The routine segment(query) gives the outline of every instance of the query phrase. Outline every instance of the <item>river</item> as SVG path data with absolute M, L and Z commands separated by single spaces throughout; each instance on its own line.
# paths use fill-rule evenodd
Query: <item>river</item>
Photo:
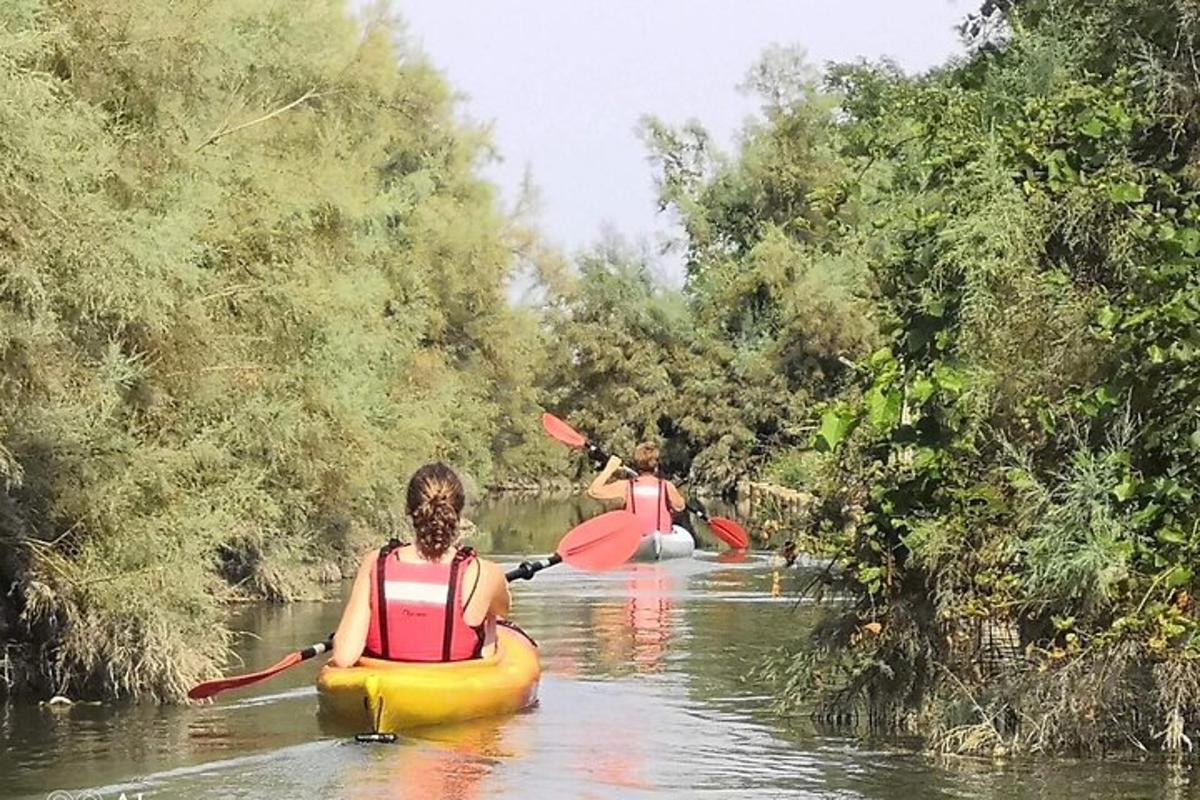
M 152 705 L 44 707 L 28 703 L 0 705 L 0 798 L 99 800 L 167 798 L 411 798 L 415 800 L 490 798 L 821 798 L 891 800 L 914 798 L 1191 798 L 1194 773 L 1157 764 L 1050 760 L 1002 764 L 923 757 L 902 741 L 865 739 L 848 731 L 815 729 L 807 720 L 780 720 L 767 711 L 768 699 L 742 676 L 766 651 L 801 633 L 817 610 L 792 598 L 805 573 L 776 571 L 762 553 L 739 561 L 723 560 L 714 550 L 684 561 L 634 566 L 606 574 L 583 574 L 562 566 L 514 586 L 514 618 L 540 642 L 544 669 L 539 706 L 520 715 L 407 737 L 392 745 L 361 745 L 323 729 L 316 716 L 315 663 L 304 664 L 264 683 L 195 707 L 157 707 Z M 506 563 L 551 552 L 559 536 L 591 510 L 570 502 L 507 499 L 487 503 L 474 514 L 481 531 L 474 544 Z M 322 639 L 335 627 L 341 607 L 333 602 L 251 607 L 237 611 L 234 626 L 244 632 L 233 673 L 263 668 L 291 649 Z

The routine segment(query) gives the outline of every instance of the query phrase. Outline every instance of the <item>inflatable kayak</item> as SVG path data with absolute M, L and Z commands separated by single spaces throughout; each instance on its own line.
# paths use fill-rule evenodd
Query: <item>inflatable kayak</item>
M 692 557 L 695 549 L 695 545 L 692 535 L 686 529 L 675 525 L 669 533 L 656 532 L 645 536 L 631 560 L 640 562 Z
M 360 732 L 389 733 L 512 713 L 536 703 L 540 671 L 540 663 L 536 644 L 518 628 L 506 624 L 499 626 L 496 652 L 486 658 L 450 663 L 411 663 L 362 658 L 354 667 L 342 668 L 327 664 L 320 672 L 317 683 L 321 716 L 356 728 Z

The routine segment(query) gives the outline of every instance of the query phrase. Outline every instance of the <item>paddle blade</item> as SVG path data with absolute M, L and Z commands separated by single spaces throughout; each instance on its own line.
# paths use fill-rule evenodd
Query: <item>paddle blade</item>
M 548 435 L 560 442 L 574 448 L 582 448 L 586 446 L 588 440 L 564 421 L 549 413 L 542 413 L 542 424 Z
M 749 545 L 749 536 L 743 527 L 733 520 L 722 517 L 710 517 L 707 521 L 714 534 L 733 549 L 738 550 L 746 549 Z
M 573 528 L 560 542 L 556 552 L 564 562 L 578 569 L 600 571 L 616 568 L 631 558 L 641 542 L 642 536 L 637 526 L 637 518 L 630 512 L 621 510 L 604 513 Z
M 303 658 L 301 652 L 293 652 L 286 656 L 274 665 L 256 673 L 212 680 L 201 683 L 192 688 L 187 695 L 189 699 L 198 700 L 207 698 L 227 690 L 243 687 L 271 677 L 301 662 Z

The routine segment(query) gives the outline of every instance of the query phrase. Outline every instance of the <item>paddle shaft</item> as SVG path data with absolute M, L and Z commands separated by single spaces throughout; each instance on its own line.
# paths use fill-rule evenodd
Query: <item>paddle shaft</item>
M 515 568 L 507 572 L 505 576 L 507 581 L 511 582 L 517 580 L 527 580 L 532 579 L 534 575 L 544 569 L 554 566 L 563 561 L 562 557 L 556 553 L 545 559 L 534 561 L 523 561 Z
M 300 661 L 304 661 L 326 652 L 332 649 L 333 641 L 333 634 L 330 634 L 326 641 L 311 645 L 299 651 Z

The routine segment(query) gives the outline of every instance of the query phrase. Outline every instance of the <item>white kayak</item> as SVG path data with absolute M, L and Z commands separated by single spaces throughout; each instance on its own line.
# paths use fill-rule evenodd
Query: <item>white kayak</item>
M 657 531 L 644 537 L 631 561 L 645 562 L 679 558 L 687 558 L 692 556 L 695 549 L 695 545 L 692 535 L 685 529 L 679 526 L 673 526 L 672 531 L 665 533 Z

